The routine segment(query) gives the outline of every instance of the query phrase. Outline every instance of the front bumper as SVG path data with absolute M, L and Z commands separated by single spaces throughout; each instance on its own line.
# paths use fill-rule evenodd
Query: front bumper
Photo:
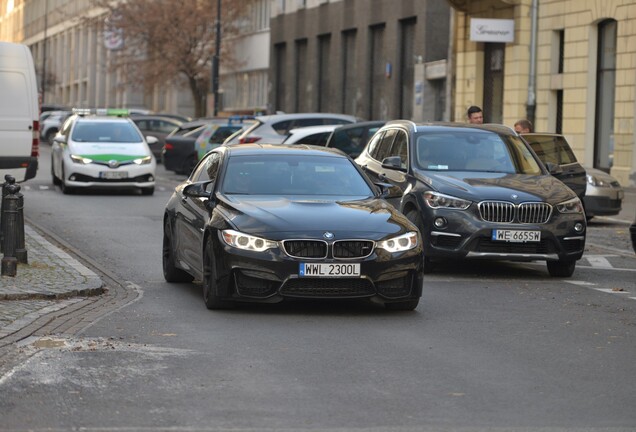
M 289 298 L 321 298 L 326 299 L 367 298 L 382 303 L 415 299 L 421 296 L 423 279 L 422 266 L 422 251 L 419 247 L 407 252 L 392 254 L 384 250 L 376 250 L 368 257 L 361 259 L 342 260 L 326 259 L 302 259 L 291 257 L 279 249 L 273 249 L 263 253 L 244 251 L 226 245 L 222 242 L 217 243 L 216 266 L 218 279 L 229 283 L 231 290 L 226 296 L 234 300 L 273 303 Z M 303 277 L 299 275 L 299 266 L 302 262 L 325 263 L 360 263 L 360 277 Z
M 454 258 L 473 258 L 524 261 L 579 260 L 584 253 L 586 224 L 584 214 L 554 214 L 546 224 L 496 223 L 485 221 L 469 210 L 464 211 L 440 209 L 431 212 L 425 220 L 432 221 L 438 217 L 443 217 L 448 223 L 440 229 L 428 223 L 422 236 L 426 237 L 424 254 L 429 257 Z M 511 242 L 492 240 L 493 230 L 540 231 L 540 242 Z M 576 224 L 582 224 L 584 229 L 580 232 L 574 229 Z
M 82 165 L 71 162 L 65 164 L 65 182 L 67 187 L 82 188 L 146 188 L 155 186 L 155 178 L 156 164 L 153 160 L 152 164 L 142 165 L 131 164 L 127 165 L 122 165 L 116 168 L 111 168 L 104 165 L 92 164 Z M 109 178 L 105 176 L 125 175 L 127 176 L 119 178 Z

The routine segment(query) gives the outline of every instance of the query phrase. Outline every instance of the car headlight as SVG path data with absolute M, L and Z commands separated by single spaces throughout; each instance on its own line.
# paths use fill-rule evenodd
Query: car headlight
M 232 230 L 222 230 L 222 237 L 226 244 L 239 249 L 262 252 L 268 249 L 275 248 L 277 247 L 277 242 L 272 241 L 258 237 Z
M 79 155 L 75 155 L 71 154 L 70 156 L 71 160 L 75 163 L 82 164 L 89 164 L 93 162 L 93 160 L 89 158 L 84 157 Z
M 471 205 L 471 201 L 466 200 L 447 195 L 429 191 L 424 193 L 424 197 L 426 202 L 429 207 L 437 209 L 438 208 L 445 208 L 452 209 L 465 210 Z
M 134 159 L 133 162 L 134 163 L 138 165 L 143 165 L 150 164 L 152 160 L 152 157 L 150 156 L 145 156 L 145 157 Z
M 579 198 L 578 197 L 565 201 L 556 205 L 557 210 L 561 213 L 578 213 L 583 214 L 584 212 L 583 206 Z
M 610 187 L 610 185 L 606 183 L 601 179 L 591 174 L 586 174 L 587 183 L 593 186 L 600 187 Z
M 405 234 L 386 240 L 379 242 L 377 247 L 386 250 L 390 253 L 407 251 L 417 247 L 418 243 L 418 233 L 412 231 Z

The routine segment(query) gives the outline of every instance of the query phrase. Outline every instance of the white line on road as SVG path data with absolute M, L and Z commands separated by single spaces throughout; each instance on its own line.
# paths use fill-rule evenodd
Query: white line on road
M 614 255 L 585 255 L 584 257 L 589 263 L 592 267 L 599 268 L 613 268 L 613 267 L 606 257 L 612 256 L 616 256 Z

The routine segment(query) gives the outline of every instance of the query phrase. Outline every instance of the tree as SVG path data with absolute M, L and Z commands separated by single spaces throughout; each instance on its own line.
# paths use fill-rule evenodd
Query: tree
M 183 85 L 190 89 L 195 105 L 195 116 L 199 117 L 205 115 L 206 99 L 210 88 L 211 70 L 211 60 L 215 50 L 217 7 L 217 0 L 182 0 L 178 2 L 171 0 L 98 0 L 97 4 L 105 11 L 96 18 L 86 18 L 91 24 L 112 35 L 122 37 L 123 45 L 112 58 L 111 70 L 122 72 L 118 75 L 128 84 L 149 91 L 171 82 Z M 239 20 L 249 6 L 250 1 L 222 0 L 221 34 L 224 41 L 221 45 L 221 62 L 225 68 L 234 64 L 228 39 L 237 34 Z

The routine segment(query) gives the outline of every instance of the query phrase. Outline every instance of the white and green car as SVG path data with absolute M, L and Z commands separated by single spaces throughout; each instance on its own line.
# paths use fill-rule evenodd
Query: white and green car
M 82 189 L 139 189 L 144 196 L 154 194 L 156 162 L 148 145 L 154 143 L 155 137 L 144 137 L 134 123 L 121 111 L 96 111 L 77 113 L 68 118 L 53 141 L 51 170 L 54 184 L 59 185 L 65 194 Z

